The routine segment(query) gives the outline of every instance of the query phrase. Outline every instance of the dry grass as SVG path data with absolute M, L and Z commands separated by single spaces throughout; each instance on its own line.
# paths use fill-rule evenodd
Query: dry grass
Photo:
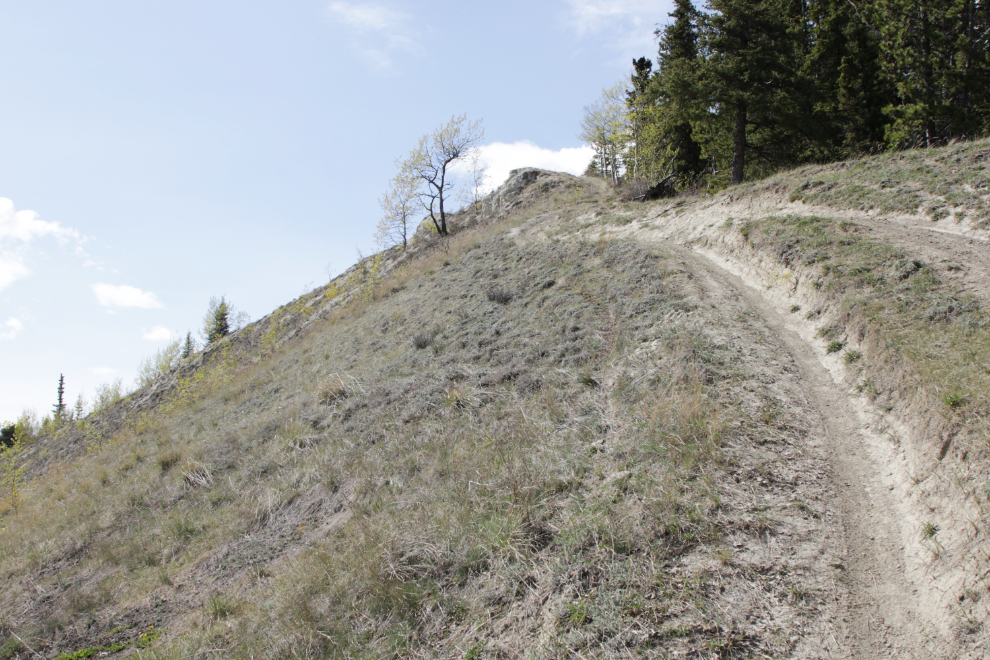
M 968 142 L 961 142 L 946 148 L 899 151 L 853 161 L 801 167 L 737 188 L 741 192 L 771 189 L 789 193 L 791 200 L 845 209 L 875 210 L 886 213 L 924 214 L 936 221 L 950 216 L 957 221 L 967 220 L 984 229 L 990 222 L 990 141 L 984 139 Z
M 848 336 L 863 345 L 868 356 L 864 377 L 883 384 L 877 394 L 908 388 L 929 399 L 934 409 L 941 407 L 945 415 L 965 417 L 972 423 L 990 416 L 990 374 L 984 366 L 990 363 L 990 317 L 977 299 L 941 279 L 935 269 L 902 250 L 875 242 L 855 223 L 824 218 L 783 217 L 748 223 L 743 229 L 752 243 L 775 252 L 787 265 L 817 265 L 821 274 L 821 289 L 841 312 L 837 326 L 822 327 L 819 334 L 827 340 L 829 352 L 838 352 L 845 346 L 836 336 Z M 844 355 L 848 365 L 859 362 L 863 353 L 851 350 Z
M 754 568 L 737 562 L 737 577 L 709 572 L 705 558 L 717 555 L 728 533 L 759 544 L 783 519 L 735 529 L 752 504 L 727 498 L 728 472 L 748 465 L 735 446 L 780 435 L 761 416 L 760 402 L 739 388 L 748 367 L 737 349 L 711 333 L 737 322 L 687 298 L 683 276 L 662 256 L 630 243 L 519 245 L 503 238 L 504 229 L 538 214 L 565 215 L 572 190 L 527 211 L 452 237 L 443 250 L 427 248 L 388 267 L 369 289 L 360 279 L 322 304 L 298 304 L 240 334 L 196 371 L 184 374 L 154 406 L 131 410 L 112 437 L 51 466 L 31 485 L 17 523 L 0 536 L 0 631 L 13 631 L 49 656 L 105 645 L 104 639 L 161 631 L 147 645 L 155 657 L 318 657 L 501 656 L 532 652 L 544 657 L 616 657 L 624 653 L 703 652 L 735 644 L 741 652 L 782 653 L 786 646 L 775 636 L 729 640 L 723 632 L 747 619 L 756 627 L 773 615 L 758 604 L 781 588 L 777 582 L 758 587 L 751 606 L 727 617 L 719 603 L 726 585 L 756 585 Z M 533 637 L 522 622 L 538 620 L 548 633 Z M 432 333 L 428 351 L 413 347 L 420 333 Z M 796 605 L 787 615 L 797 621 L 808 613 Z M 512 296 L 489 297 L 495 285 Z M 747 423 L 727 432 L 729 418 Z

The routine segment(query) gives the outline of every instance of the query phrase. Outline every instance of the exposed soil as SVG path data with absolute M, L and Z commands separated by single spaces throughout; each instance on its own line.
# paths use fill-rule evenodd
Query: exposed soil
M 761 315 L 779 346 L 797 367 L 798 374 L 777 373 L 778 380 L 792 379 L 804 397 L 804 408 L 796 413 L 813 423 L 814 436 L 825 447 L 830 468 L 830 522 L 840 531 L 841 577 L 838 581 L 836 618 L 829 622 L 840 632 L 827 648 L 828 657 L 990 658 L 986 632 L 962 636 L 952 612 L 957 600 L 962 603 L 966 576 L 941 574 L 937 582 L 930 548 L 919 542 L 918 532 L 927 516 L 942 514 L 960 528 L 968 524 L 963 513 L 953 517 L 953 502 L 919 495 L 912 476 L 921 460 L 897 440 L 913 433 L 894 417 L 881 415 L 851 394 L 849 380 L 838 357 L 828 355 L 814 335 L 817 326 L 787 312 L 790 306 L 801 298 L 794 282 L 784 282 L 786 267 L 770 257 L 758 261 L 740 251 L 740 239 L 727 236 L 726 228 L 735 222 L 770 216 L 815 216 L 848 219 L 865 228 L 873 240 L 906 249 L 937 268 L 942 277 L 957 282 L 966 292 L 990 301 L 990 251 L 987 232 L 950 219 L 934 222 L 924 217 L 838 209 L 794 203 L 768 192 L 735 200 L 729 192 L 712 201 L 683 201 L 661 204 L 641 220 L 603 229 L 597 226 L 591 231 L 611 237 L 624 235 L 668 248 L 678 244 L 686 265 L 705 286 L 706 294 L 720 305 L 727 299 L 739 299 Z

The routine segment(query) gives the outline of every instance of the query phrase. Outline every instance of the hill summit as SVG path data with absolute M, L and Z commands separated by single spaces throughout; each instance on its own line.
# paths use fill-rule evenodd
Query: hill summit
M 712 196 L 631 202 L 603 181 L 528 168 L 517 171 L 487 199 L 451 217 L 452 235 L 439 238 L 422 225 L 408 250 L 393 249 L 364 259 L 339 277 L 214 344 L 111 408 L 24 444 L 17 465 L 25 468 L 18 498 L 3 496 L 0 542 L 0 658 L 157 657 L 394 658 L 821 658 L 986 658 L 990 565 L 986 542 L 990 496 L 987 247 L 990 143 L 984 141 L 789 171 Z

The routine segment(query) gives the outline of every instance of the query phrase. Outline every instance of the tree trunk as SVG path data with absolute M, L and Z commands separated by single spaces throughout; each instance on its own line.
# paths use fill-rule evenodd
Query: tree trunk
M 440 218 L 440 235 L 445 236 L 449 233 L 447 228 L 444 207 L 444 198 L 443 194 L 444 190 L 446 169 L 446 163 L 441 171 L 440 184 L 438 191 L 438 195 Z
M 743 182 L 744 176 L 744 172 L 746 144 L 746 120 L 747 118 L 745 102 L 741 102 L 737 105 L 736 112 L 736 117 L 733 136 L 734 146 L 731 167 L 731 184 L 735 185 Z

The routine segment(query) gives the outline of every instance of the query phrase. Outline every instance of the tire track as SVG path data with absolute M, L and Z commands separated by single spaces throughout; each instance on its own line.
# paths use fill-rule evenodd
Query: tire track
M 709 298 L 713 300 L 738 298 L 749 308 L 755 310 L 800 370 L 799 385 L 808 404 L 806 413 L 819 438 L 824 441 L 832 471 L 838 532 L 843 544 L 840 570 L 844 577 L 840 585 L 840 620 L 832 622 L 843 637 L 826 657 L 875 658 L 935 658 L 950 657 L 937 641 L 936 629 L 919 601 L 904 571 L 904 549 L 900 541 L 902 519 L 892 501 L 891 491 L 880 486 L 884 481 L 875 453 L 881 449 L 864 429 L 856 412 L 809 347 L 796 332 L 789 328 L 771 303 L 737 277 L 703 256 L 679 247 L 676 251 L 690 268 Z

